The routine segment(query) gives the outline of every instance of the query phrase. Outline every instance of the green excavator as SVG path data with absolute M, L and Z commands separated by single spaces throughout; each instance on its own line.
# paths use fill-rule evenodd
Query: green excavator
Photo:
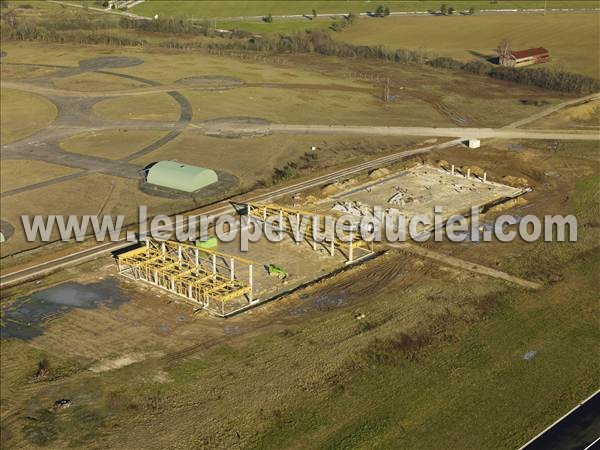
M 268 268 L 268 272 L 270 276 L 276 277 L 280 279 L 285 279 L 290 275 L 283 269 L 273 264 L 269 264 Z

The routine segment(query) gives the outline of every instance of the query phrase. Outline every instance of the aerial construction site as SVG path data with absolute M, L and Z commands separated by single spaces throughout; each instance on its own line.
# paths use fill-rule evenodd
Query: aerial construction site
M 593 1 L 403 2 L 214 2 L 144 1 L 28 2 L 8 0 L 1 4 L 0 312 L 0 448 L 592 448 L 600 433 L 597 350 L 600 135 L 599 10 Z

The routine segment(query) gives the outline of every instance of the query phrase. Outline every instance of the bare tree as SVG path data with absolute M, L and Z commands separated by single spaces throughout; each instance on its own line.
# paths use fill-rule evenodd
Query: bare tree
M 500 58 L 508 56 L 511 50 L 510 42 L 506 39 L 503 39 L 498 45 L 497 49 L 498 55 Z

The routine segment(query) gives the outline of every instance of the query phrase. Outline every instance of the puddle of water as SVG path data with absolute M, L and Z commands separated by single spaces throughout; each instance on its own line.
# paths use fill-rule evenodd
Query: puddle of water
M 16 299 L 10 306 L 3 308 L 0 324 L 0 339 L 10 338 L 29 339 L 43 334 L 45 322 L 54 318 L 71 309 L 94 309 L 104 305 L 111 308 L 115 308 L 129 299 L 120 287 L 119 281 L 114 279 L 107 279 L 95 283 L 83 284 L 72 282 L 63 283 L 34 293 L 34 294 Z
M 226 336 L 227 335 L 237 335 L 241 334 L 241 329 L 239 326 L 235 325 L 225 325 L 223 330 Z
M 329 311 L 344 305 L 344 298 L 336 296 L 335 297 L 322 295 L 313 296 L 307 295 L 301 295 L 300 298 L 303 304 L 290 310 L 289 313 L 292 316 L 301 316 L 313 311 Z
M 166 335 L 170 334 L 172 331 L 172 327 L 169 325 L 165 323 L 161 323 L 160 325 L 159 323 L 158 330 L 159 334 Z

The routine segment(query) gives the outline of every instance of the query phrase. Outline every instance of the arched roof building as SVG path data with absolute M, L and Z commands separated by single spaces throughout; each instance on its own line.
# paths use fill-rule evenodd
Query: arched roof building
M 215 171 L 210 169 L 201 167 L 184 164 L 176 161 L 159 161 L 145 170 L 146 181 L 151 184 L 163 187 L 186 192 L 194 192 L 218 181 L 218 176 Z

